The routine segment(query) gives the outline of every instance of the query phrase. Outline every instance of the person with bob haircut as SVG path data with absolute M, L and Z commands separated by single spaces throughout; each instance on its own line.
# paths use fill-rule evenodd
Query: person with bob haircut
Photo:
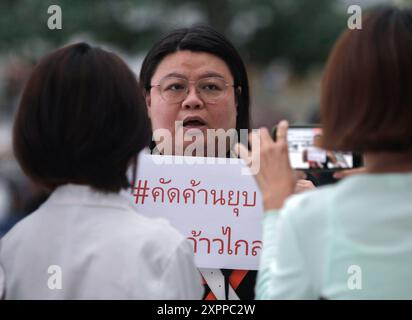
M 241 129 L 246 131 L 246 138 L 250 128 L 250 99 L 248 78 L 245 66 L 235 47 L 219 32 L 208 26 L 196 26 L 174 30 L 166 35 L 150 49 L 143 62 L 140 73 L 140 83 L 153 130 L 166 130 L 172 134 L 173 148 L 166 149 L 163 141 L 153 141 L 150 146 L 152 154 L 224 157 L 232 157 L 231 148 L 242 136 Z M 240 299 L 253 299 L 257 271 L 201 268 L 205 286 L 204 300 Z M 203 147 L 201 154 L 196 152 L 190 153 L 185 152 L 192 140 L 179 141 L 179 137 L 187 136 L 199 138 L 201 132 L 203 135 L 201 141 Z M 299 180 L 299 192 L 314 186 L 310 181 Z M 209 141 L 207 134 L 208 129 L 217 129 L 217 139 Z M 237 134 L 237 139 L 226 139 L 230 131 Z M 224 149 L 218 149 L 218 139 L 226 143 Z
M 346 30 L 337 42 L 328 60 L 323 79 L 321 91 L 321 120 L 324 129 L 323 144 L 324 149 L 361 152 L 364 156 L 364 173 L 347 177 L 335 185 L 327 186 L 288 198 L 292 193 L 294 182 L 288 157 L 286 136 L 288 124 L 285 120 L 280 123 L 275 143 L 266 130 L 262 129 L 261 150 L 261 170 L 255 177 L 262 191 L 266 213 L 264 218 L 263 237 L 264 245 L 256 290 L 257 299 L 410 299 L 412 295 L 412 232 L 412 205 L 410 198 L 412 191 L 412 94 L 412 10 L 387 7 L 374 10 L 364 18 L 362 30 Z M 254 157 L 252 143 L 252 153 L 240 145 L 238 150 L 243 158 Z
M 15 156 L 25 173 L 38 184 L 52 191 L 47 201 L 37 210 L 20 222 L 1 239 L 0 256 L 0 294 L 5 299 L 201 299 L 203 292 L 200 276 L 194 265 L 192 249 L 186 239 L 162 219 L 150 219 L 136 212 L 119 191 L 130 186 L 126 173 L 135 156 L 148 144 L 150 137 L 150 126 L 135 76 L 123 61 L 115 54 L 83 43 L 76 43 L 59 49 L 45 56 L 34 69 L 24 89 L 15 120 L 13 138 Z

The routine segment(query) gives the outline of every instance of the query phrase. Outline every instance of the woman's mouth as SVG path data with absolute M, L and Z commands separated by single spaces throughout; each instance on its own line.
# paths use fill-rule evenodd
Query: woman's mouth
M 208 127 L 207 126 L 206 122 L 201 118 L 199 117 L 187 117 L 187 118 L 183 120 L 183 125 L 184 129 L 188 130 L 191 129 L 196 129 L 203 130 Z

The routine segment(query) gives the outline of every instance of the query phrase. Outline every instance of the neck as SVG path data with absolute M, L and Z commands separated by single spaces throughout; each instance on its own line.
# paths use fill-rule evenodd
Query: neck
M 365 167 L 367 172 L 372 173 L 381 173 L 412 172 L 412 152 L 400 152 L 396 153 L 392 152 L 378 152 L 374 153 L 365 153 L 363 157 Z

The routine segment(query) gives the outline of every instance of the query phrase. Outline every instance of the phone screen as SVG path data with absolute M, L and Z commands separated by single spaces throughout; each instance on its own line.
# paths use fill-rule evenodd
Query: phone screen
M 349 152 L 342 152 L 330 150 L 325 150 L 320 148 L 322 133 L 322 127 L 291 126 L 288 130 L 288 139 L 289 155 L 292 168 L 304 170 L 314 170 L 329 171 L 354 168 L 355 166 L 355 159 L 353 153 Z

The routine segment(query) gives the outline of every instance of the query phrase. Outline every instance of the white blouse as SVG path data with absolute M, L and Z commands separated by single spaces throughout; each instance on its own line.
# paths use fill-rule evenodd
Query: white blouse
M 164 220 L 147 218 L 137 213 L 123 196 L 112 193 L 104 194 L 93 190 L 89 187 L 70 184 L 58 187 L 40 208 L 20 222 L 0 240 L 0 296 L 4 299 L 201 299 L 203 294 L 200 275 L 194 264 L 193 253 L 189 242 Z

